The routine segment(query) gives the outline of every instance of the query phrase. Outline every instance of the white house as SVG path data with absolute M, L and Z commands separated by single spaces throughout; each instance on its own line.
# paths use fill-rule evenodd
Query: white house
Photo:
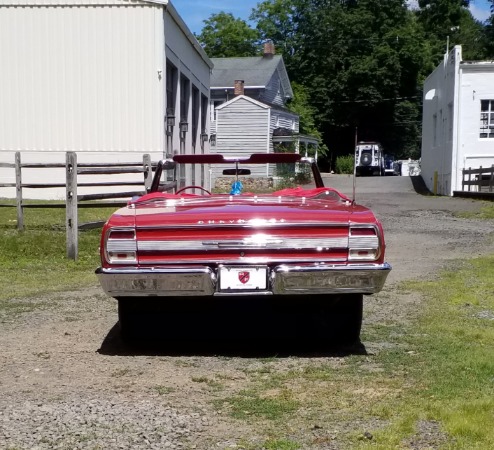
M 317 150 L 318 140 L 311 136 L 299 135 L 299 116 L 286 107 L 287 102 L 294 96 L 286 69 L 281 55 L 276 55 L 273 42 L 264 43 L 263 55 L 254 57 L 222 58 L 212 58 L 214 66 L 211 78 L 211 152 L 225 155 L 246 156 L 252 153 L 267 153 L 275 151 L 278 145 L 290 145 L 291 150 L 304 153 L 310 145 Z M 259 166 L 252 166 L 253 174 L 261 175 Z M 262 175 L 272 175 L 272 167 L 267 167 Z M 213 167 L 213 178 L 217 175 L 218 169 Z
M 422 177 L 430 191 L 443 195 L 453 195 L 453 191 L 462 190 L 462 169 L 469 168 L 489 167 L 494 164 L 494 62 L 474 62 L 462 61 L 461 46 L 456 46 L 445 56 L 443 61 L 425 81 L 424 85 L 422 147 L 422 157 L 421 161 Z
M 76 151 L 80 162 L 115 162 L 138 161 L 148 152 L 155 161 L 175 152 L 207 152 L 209 124 L 209 92 L 212 63 L 171 3 L 164 0 L 0 0 L 0 51 L 2 68 L 0 72 L 0 162 L 14 163 L 14 153 L 20 150 L 22 162 L 64 162 L 66 151 Z M 65 173 L 53 169 L 49 172 L 38 170 L 23 170 L 23 182 L 65 181 Z M 62 189 L 25 190 L 24 196 L 28 198 L 65 198 Z M 0 169 L 0 184 L 15 181 L 13 169 Z M 14 188 L 0 188 L 0 197 L 15 197 Z M 199 170 L 196 174 L 187 173 L 187 182 L 202 176 Z M 120 176 L 128 180 L 129 175 Z

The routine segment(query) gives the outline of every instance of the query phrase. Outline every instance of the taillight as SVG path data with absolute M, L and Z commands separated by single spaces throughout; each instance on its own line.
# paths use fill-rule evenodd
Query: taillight
M 348 259 L 350 261 L 374 261 L 379 259 L 381 253 L 379 239 L 378 230 L 376 226 L 358 226 L 350 226 Z
M 135 229 L 129 228 L 116 228 L 108 230 L 105 245 L 105 253 L 108 263 L 113 264 L 132 264 L 137 263 L 137 246 Z

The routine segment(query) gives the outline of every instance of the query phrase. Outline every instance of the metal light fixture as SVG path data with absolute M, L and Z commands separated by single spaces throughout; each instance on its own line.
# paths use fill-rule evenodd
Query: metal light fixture
M 168 108 L 166 111 L 166 124 L 168 128 L 171 128 L 175 126 L 175 117 L 173 108 Z
M 210 141 L 211 146 L 215 146 L 216 144 L 216 134 L 211 134 L 209 139 Z
M 200 136 L 201 142 L 204 143 L 208 140 L 208 134 L 204 131 L 203 131 Z
M 186 134 L 188 131 L 188 123 L 184 120 L 182 119 L 179 124 L 181 137 L 183 139 L 185 139 Z

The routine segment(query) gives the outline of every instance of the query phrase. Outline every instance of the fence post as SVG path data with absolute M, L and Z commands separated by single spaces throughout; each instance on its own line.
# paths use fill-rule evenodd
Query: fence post
M 471 189 L 471 183 L 470 185 L 471 179 L 471 167 L 469 167 L 468 172 L 468 189 L 469 193 Z
M 148 153 L 143 155 L 143 159 L 144 179 L 145 193 L 147 193 L 151 187 L 152 179 L 152 168 L 151 157 Z
M 23 213 L 22 188 L 21 160 L 21 156 L 20 152 L 15 152 L 15 165 L 16 187 L 16 197 L 17 219 L 17 230 L 24 230 Z
M 77 260 L 78 256 L 78 223 L 77 200 L 77 154 L 74 152 L 67 152 L 66 155 L 66 239 L 67 257 L 70 259 Z
M 479 171 L 479 175 L 477 176 L 478 188 L 478 192 L 481 192 L 482 190 L 482 176 L 483 178 L 482 171 L 482 166 L 480 166 Z

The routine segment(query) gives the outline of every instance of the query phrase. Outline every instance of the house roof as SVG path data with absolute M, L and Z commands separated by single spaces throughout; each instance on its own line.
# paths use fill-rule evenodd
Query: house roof
M 214 65 L 211 78 L 211 89 L 222 89 L 234 87 L 234 80 L 244 80 L 244 88 L 265 88 L 276 71 L 280 71 L 280 79 L 283 84 L 284 91 L 292 98 L 293 92 L 291 88 L 284 63 L 281 55 L 274 55 L 269 57 L 262 56 L 256 57 L 220 58 L 211 58 Z

